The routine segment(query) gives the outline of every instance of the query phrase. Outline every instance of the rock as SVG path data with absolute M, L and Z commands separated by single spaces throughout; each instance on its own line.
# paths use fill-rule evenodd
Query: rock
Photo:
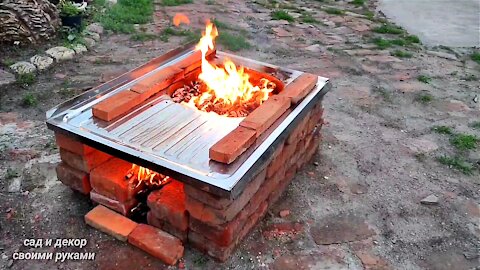
M 2 69 L 0 69 L 0 87 L 7 85 L 8 85 L 15 82 L 15 77 L 13 74 Z
M 94 39 L 87 37 L 85 37 L 84 39 L 85 45 L 88 47 L 86 48 L 91 48 L 95 46 L 96 43 Z
M 91 24 L 86 27 L 86 31 L 96 33 L 101 35 L 102 33 L 103 35 L 104 30 L 103 26 L 100 25 L 102 24 L 97 23 L 93 23 Z
M 318 162 L 314 162 L 313 165 L 315 166 L 319 166 L 319 163 Z
M 365 239 L 370 237 L 376 234 L 374 230 L 368 225 L 364 219 L 353 215 L 332 215 L 327 217 L 320 223 L 315 224 L 311 227 L 310 232 L 315 242 L 319 245 L 325 245 L 343 243 Z
M 44 70 L 51 66 L 54 61 L 53 58 L 47 56 L 39 55 L 35 55 L 30 58 L 30 62 L 35 65 L 38 70 Z
M 439 198 L 436 196 L 432 194 L 433 195 L 430 195 L 421 200 L 421 204 L 428 205 L 437 205 L 439 202 Z
M 426 139 L 417 138 L 415 139 L 411 138 L 406 140 L 406 146 L 414 153 L 429 153 L 438 149 L 438 145 L 434 142 Z
M 22 62 L 18 62 L 10 66 L 10 68 L 19 74 L 24 74 L 33 73 L 36 71 L 36 67 L 32 63 L 24 61 L 20 61 Z
M 431 51 L 427 51 L 427 54 L 435 56 L 446 59 L 453 60 L 458 60 L 458 59 L 455 55 L 443 52 Z
M 471 260 L 476 259 L 480 257 L 480 254 L 478 252 L 474 252 L 474 251 L 472 252 L 465 252 L 463 253 L 464 257 L 468 260 Z
M 268 21 L 267 24 L 274 26 L 289 25 L 290 23 L 288 21 L 284 20 L 270 20 L 272 21 Z
M 290 215 L 290 210 L 283 210 L 279 212 L 279 216 L 283 218 L 284 218 Z
M 84 33 L 86 37 L 90 37 L 91 38 L 97 42 L 100 41 L 100 36 L 99 34 L 95 32 L 85 31 Z
M 322 46 L 319 44 L 314 44 L 312 45 L 311 45 L 305 48 L 305 50 L 312 52 L 322 52 L 323 50 Z
M 278 37 L 291 37 L 293 34 L 280 27 L 275 27 L 277 28 L 272 28 L 272 29 Z
M 471 110 L 468 105 L 467 105 L 461 101 L 457 100 L 450 100 L 446 103 L 446 107 L 447 111 L 452 112 L 464 112 L 469 111 Z
M 10 259 L 7 263 L 7 267 L 10 268 L 12 267 L 14 262 L 13 259 Z
M 15 178 L 14 178 L 8 187 L 8 192 L 12 193 L 19 192 L 21 188 L 22 179 L 21 177 L 17 177 Z
M 58 62 L 59 61 L 73 59 L 75 54 L 75 51 L 72 49 L 67 48 L 62 46 L 57 46 L 59 47 L 54 47 L 47 50 L 46 53 L 47 54 L 52 57 Z
M 75 45 L 74 45 L 72 49 L 74 50 L 76 54 L 83 54 L 81 53 L 86 52 L 88 51 L 86 46 L 81 44 L 77 44 Z
M 395 57 L 387 55 L 371 55 L 366 57 L 369 61 L 383 63 L 397 62 L 401 62 L 403 61 Z

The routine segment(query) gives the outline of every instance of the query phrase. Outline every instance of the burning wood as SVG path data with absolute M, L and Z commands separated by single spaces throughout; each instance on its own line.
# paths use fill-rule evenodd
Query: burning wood
M 125 174 L 125 179 L 129 181 L 135 188 L 144 183 L 146 187 L 152 188 L 161 186 L 167 183 L 171 180 L 169 176 L 166 176 L 153 171 L 135 164 L 132 164 L 132 168 Z

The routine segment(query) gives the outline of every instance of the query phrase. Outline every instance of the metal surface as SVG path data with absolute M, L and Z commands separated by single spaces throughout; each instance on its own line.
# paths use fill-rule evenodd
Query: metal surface
M 223 197 L 235 197 L 261 167 L 278 140 L 285 136 L 311 104 L 318 102 L 328 90 L 328 79 L 320 77 L 315 89 L 287 115 L 269 130 L 270 134 L 230 165 L 226 165 L 209 160 L 209 148 L 236 127 L 243 118 L 229 118 L 199 111 L 181 104 L 175 103 L 167 96 L 156 96 L 118 119 L 107 123 L 93 117 L 91 109 L 93 105 L 118 92 L 127 89 L 142 77 L 151 76 L 160 70 L 182 59 L 193 52 L 192 48 L 184 48 L 152 60 L 147 64 L 108 83 L 73 99 L 47 112 L 47 125 L 55 131 L 65 133 L 91 146 L 116 156 L 163 173 L 207 191 Z M 286 69 L 224 53 L 217 51 L 217 57 L 222 58 L 227 57 L 236 63 L 258 71 L 271 73 L 283 79 L 286 85 L 302 73 Z

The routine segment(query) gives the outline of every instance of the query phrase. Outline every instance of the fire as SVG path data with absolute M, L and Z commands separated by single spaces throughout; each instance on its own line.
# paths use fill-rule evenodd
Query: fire
M 160 186 L 166 183 L 170 180 L 170 177 L 160 174 L 148 169 L 141 166 L 135 165 L 137 164 L 132 164 L 132 166 L 125 176 L 126 179 L 130 179 L 130 183 L 135 185 L 135 187 L 139 186 L 141 183 L 145 183 L 148 186 Z
M 175 26 L 179 26 L 182 23 L 186 24 L 190 24 L 190 22 L 189 18 L 185 15 L 181 13 L 177 13 L 174 17 L 173 19 L 173 23 Z
M 209 62 L 206 58 L 208 50 L 213 50 L 215 47 L 214 39 L 218 36 L 218 31 L 214 24 L 208 21 L 202 37 L 196 47 L 196 49 L 201 51 L 202 58 L 201 61 L 201 72 L 197 78 L 205 84 L 205 88 L 200 95 L 192 97 L 187 104 L 193 106 L 203 111 L 214 111 L 221 115 L 240 116 L 244 116 L 267 100 L 270 93 L 277 87 L 274 83 L 263 77 L 256 86 L 252 84 L 250 76 L 242 66 L 238 67 L 230 60 L 226 59 L 221 67 Z M 231 113 L 237 111 L 240 113 Z

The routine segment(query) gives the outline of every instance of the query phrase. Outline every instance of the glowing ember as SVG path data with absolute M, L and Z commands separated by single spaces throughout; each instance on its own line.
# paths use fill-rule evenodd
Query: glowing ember
M 254 81 L 246 71 L 244 67 L 238 67 L 230 60 L 226 59 L 221 67 L 207 61 L 206 56 L 208 51 L 215 48 L 214 40 L 218 35 L 218 31 L 214 24 L 208 21 L 202 37 L 196 47 L 202 54 L 201 73 L 197 76 L 202 85 L 192 97 L 192 92 L 184 94 L 176 92 L 177 101 L 183 102 L 189 106 L 208 112 L 212 111 L 218 114 L 233 117 L 241 117 L 245 116 L 263 103 L 277 87 L 275 83 L 265 78 L 257 79 L 252 83 Z M 190 96 L 184 100 L 178 96 L 186 96 Z M 179 89 L 181 92 L 185 89 Z
M 175 15 L 173 19 L 173 23 L 175 26 L 179 26 L 182 23 L 187 24 L 191 23 L 190 22 L 189 18 L 185 15 L 181 13 L 179 13 Z
M 129 170 L 125 176 L 126 179 L 129 179 L 129 183 L 137 187 L 143 183 L 149 187 L 155 187 L 163 185 L 167 183 L 170 179 L 170 177 L 155 172 L 146 168 L 139 166 L 135 164 L 132 164 L 132 168 Z

